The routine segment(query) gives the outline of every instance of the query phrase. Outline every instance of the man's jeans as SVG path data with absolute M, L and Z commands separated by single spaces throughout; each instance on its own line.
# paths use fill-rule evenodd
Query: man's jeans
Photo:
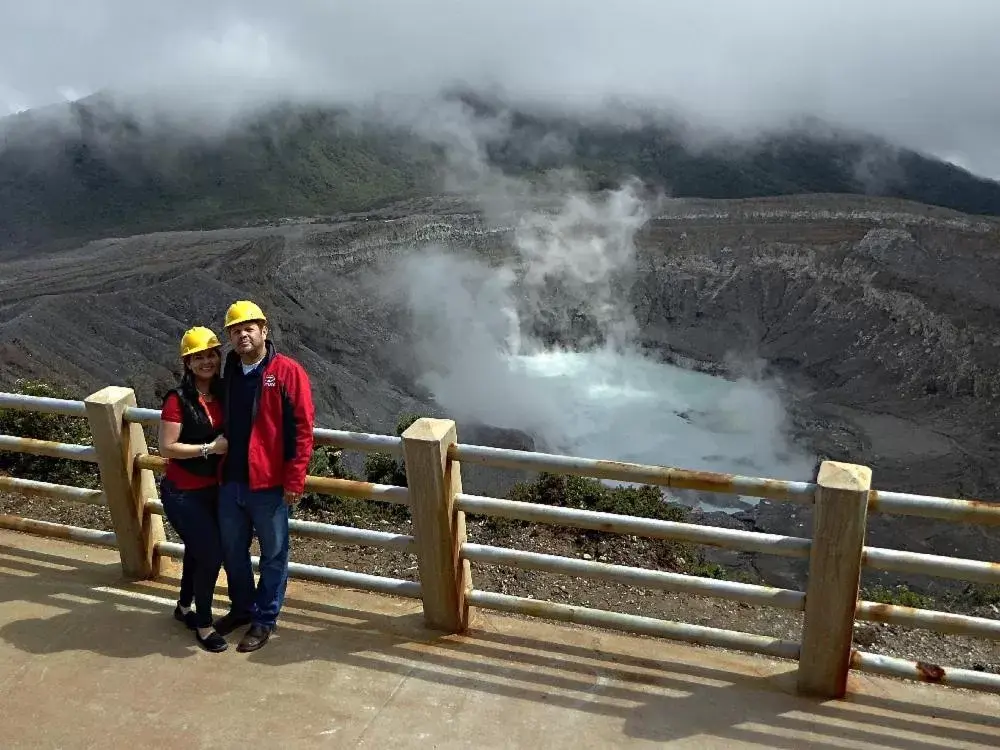
M 184 544 L 182 576 L 178 604 L 189 607 L 193 596 L 198 627 L 210 627 L 212 623 L 212 604 L 215 586 L 222 566 L 222 551 L 217 516 L 218 487 L 195 490 L 180 490 L 169 480 L 163 477 L 160 486 L 163 508 L 167 519 Z
M 282 487 L 253 491 L 245 483 L 227 482 L 222 485 L 219 496 L 218 517 L 232 613 L 238 615 L 250 615 L 252 623 L 274 629 L 285 594 L 289 553 L 289 510 L 284 500 Z M 250 556 L 250 547 L 254 531 L 258 539 L 260 550 L 259 581 L 255 589 Z

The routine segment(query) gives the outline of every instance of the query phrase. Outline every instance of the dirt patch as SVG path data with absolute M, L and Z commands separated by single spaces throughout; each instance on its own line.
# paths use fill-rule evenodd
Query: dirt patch
M 568 576 L 473 563 L 472 576 L 477 589 L 732 630 L 792 640 L 800 639 L 802 614 L 698 596 L 650 590 Z M 598 561 L 661 570 L 676 570 L 679 546 L 636 537 L 593 533 L 557 527 L 494 522 L 469 516 L 467 525 L 469 542 Z M 855 628 L 855 645 L 870 652 L 964 668 L 1000 673 L 1000 644 L 983 639 L 952 636 L 888 625 L 859 622 Z M 294 537 L 291 552 L 292 561 L 414 581 L 420 580 L 415 555 L 405 552 L 331 543 L 324 540 Z M 0 494 L 0 513 L 112 531 L 108 509 Z M 405 509 L 393 508 L 391 520 L 363 512 L 364 506 L 346 504 L 333 510 L 297 508 L 294 518 L 407 534 L 412 533 Z M 969 614 L 992 617 L 1000 615 L 995 604 L 983 604 L 967 610 Z M 178 540 L 172 529 L 166 524 L 168 539 Z

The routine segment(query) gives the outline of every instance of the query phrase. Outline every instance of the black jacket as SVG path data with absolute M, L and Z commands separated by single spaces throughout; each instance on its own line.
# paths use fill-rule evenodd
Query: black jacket
M 193 391 L 181 385 L 166 393 L 164 400 L 174 393 L 179 399 L 182 411 L 181 430 L 178 441 L 182 443 L 199 445 L 210 443 L 224 431 L 221 424 L 213 427 L 206 411 Z M 189 473 L 199 476 L 213 476 L 217 474 L 221 456 L 212 454 L 206 457 L 201 456 L 185 459 L 171 459 L 171 462 L 179 466 Z

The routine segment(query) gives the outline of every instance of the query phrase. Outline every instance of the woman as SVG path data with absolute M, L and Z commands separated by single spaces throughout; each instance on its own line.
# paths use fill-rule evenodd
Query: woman
M 184 369 L 179 385 L 166 394 L 163 402 L 159 432 L 160 454 L 169 460 L 160 486 L 162 503 L 166 517 L 185 545 L 180 593 L 174 616 L 195 631 L 198 643 L 209 652 L 222 652 L 228 644 L 214 629 L 211 609 L 216 582 L 222 566 L 222 554 L 217 515 L 219 479 L 218 464 L 229 446 L 222 434 L 223 411 L 220 396 L 221 345 L 215 334 L 205 327 L 194 327 L 185 332 L 179 347 Z M 193 596 L 195 609 L 190 611 Z

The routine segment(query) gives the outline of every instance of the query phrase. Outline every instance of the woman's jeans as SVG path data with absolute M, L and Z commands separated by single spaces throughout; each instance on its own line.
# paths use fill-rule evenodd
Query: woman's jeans
M 218 498 L 218 486 L 195 490 L 181 490 L 165 477 L 160 484 L 162 505 L 167 519 L 185 545 L 180 592 L 178 602 L 182 606 L 190 606 L 193 597 L 195 606 L 197 627 L 206 628 L 212 626 L 212 604 L 216 583 L 222 567 L 222 550 L 217 516 Z

